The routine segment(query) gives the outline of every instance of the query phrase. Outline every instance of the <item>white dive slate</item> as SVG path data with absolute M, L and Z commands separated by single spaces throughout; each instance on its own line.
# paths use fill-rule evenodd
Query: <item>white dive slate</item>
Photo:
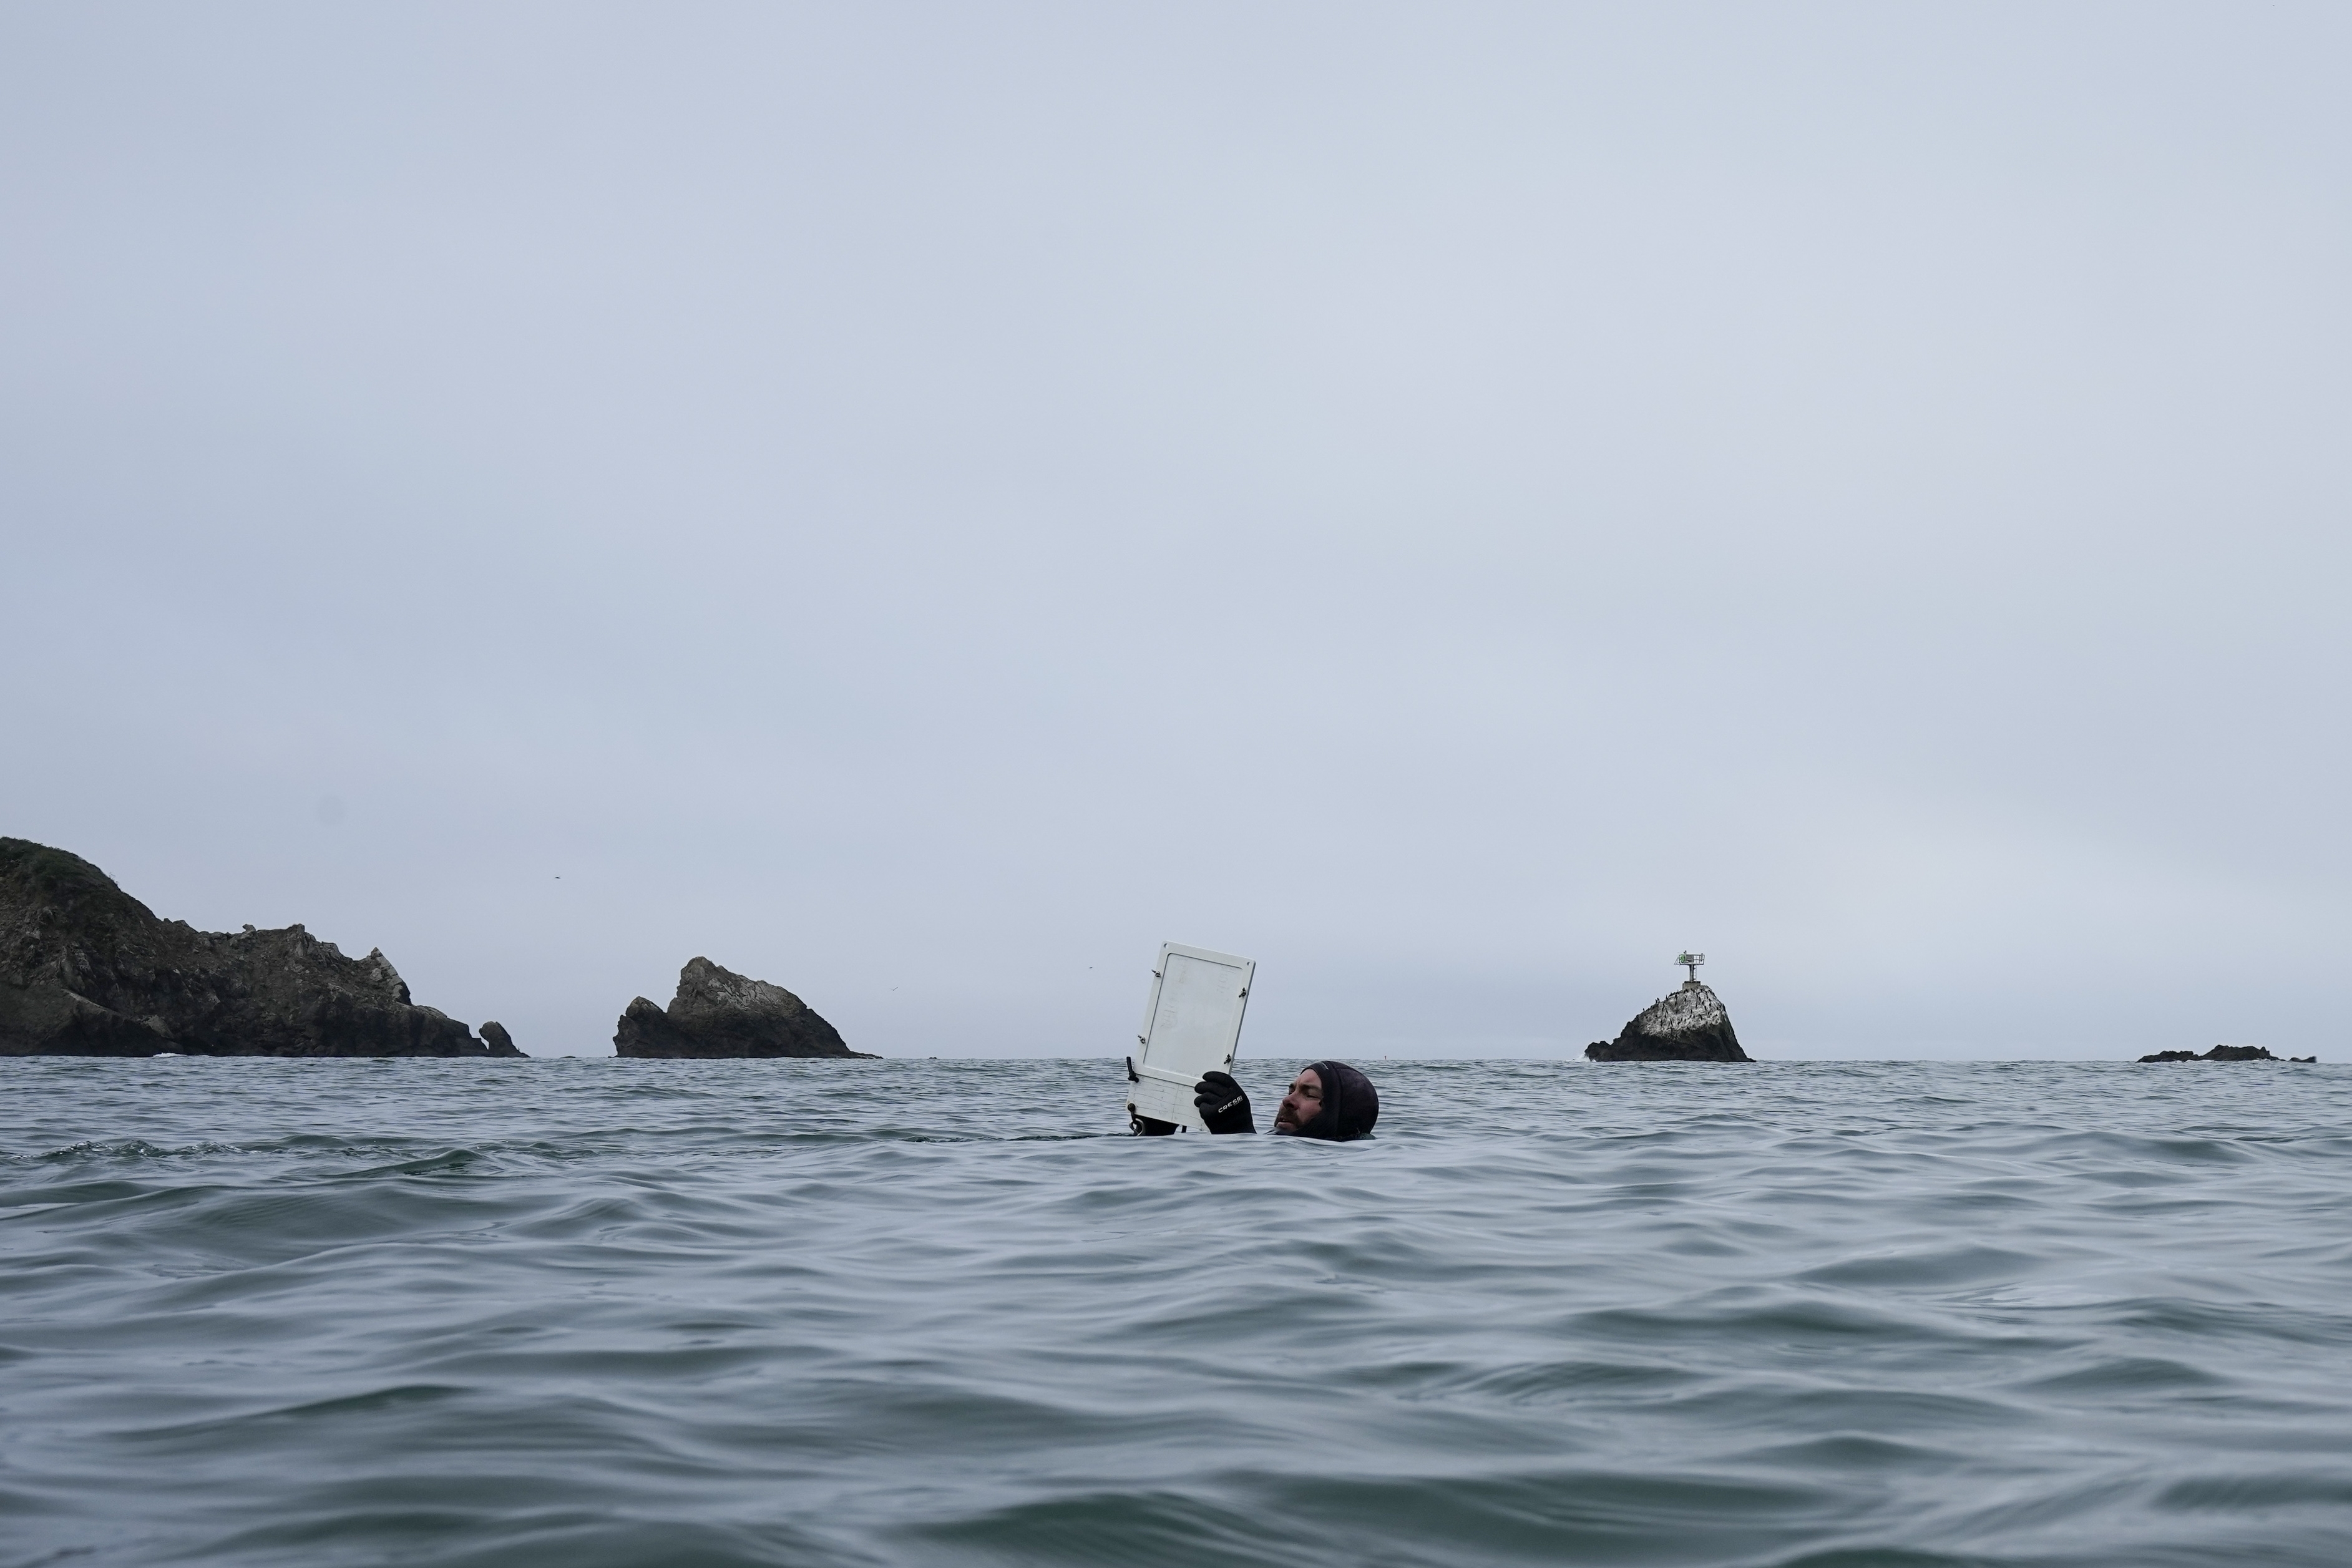
M 1154 973 L 1138 1051 L 1130 1059 L 1129 1112 L 1195 1130 L 1205 1130 L 1193 1103 L 1193 1088 L 1204 1071 L 1232 1068 L 1255 968 L 1254 960 L 1171 943 L 1163 945 Z

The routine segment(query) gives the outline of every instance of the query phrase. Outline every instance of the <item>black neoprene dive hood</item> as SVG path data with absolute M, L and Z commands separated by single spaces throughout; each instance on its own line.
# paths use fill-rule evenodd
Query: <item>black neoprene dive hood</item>
M 1308 1063 L 1304 1071 L 1315 1071 L 1322 1085 L 1322 1110 L 1289 1135 L 1334 1141 L 1348 1141 L 1370 1135 L 1379 1116 L 1379 1094 L 1368 1077 L 1353 1067 L 1335 1061 L 1319 1061 Z

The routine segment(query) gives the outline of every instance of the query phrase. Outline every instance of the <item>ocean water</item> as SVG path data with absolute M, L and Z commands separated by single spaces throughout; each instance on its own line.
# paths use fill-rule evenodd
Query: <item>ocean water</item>
M 2326 1065 L 1365 1063 L 1384 1092 L 1380 1137 L 1362 1145 L 1122 1135 L 1117 1062 L 159 1061 L 0 1061 L 0 1564 L 1139 1564 L 2109 1565 L 2352 1563 L 2352 1071 Z M 1243 1066 L 1263 1113 L 1290 1062 Z

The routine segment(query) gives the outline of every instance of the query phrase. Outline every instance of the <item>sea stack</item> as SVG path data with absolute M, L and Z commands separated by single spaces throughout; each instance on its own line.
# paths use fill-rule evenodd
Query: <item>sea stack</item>
M 617 1057 L 646 1059 L 799 1058 L 873 1059 L 848 1049 L 835 1028 L 788 989 L 729 971 L 698 956 L 683 967 L 676 996 L 666 1010 L 642 996 L 633 999 L 620 1019 L 614 1043 Z
M 0 838 L 0 1056 L 117 1056 L 472 1057 L 520 1054 L 508 1042 L 497 1052 L 443 1011 L 413 1003 L 407 986 L 380 949 L 352 959 L 301 926 L 216 935 L 161 919 L 94 865 L 68 852 L 13 838 Z
M 1745 1062 L 1751 1061 L 1738 1043 L 1726 1008 L 1710 988 L 1693 977 L 1630 1020 L 1614 1041 L 1595 1041 L 1584 1050 L 1587 1059 L 1602 1062 L 1659 1061 Z

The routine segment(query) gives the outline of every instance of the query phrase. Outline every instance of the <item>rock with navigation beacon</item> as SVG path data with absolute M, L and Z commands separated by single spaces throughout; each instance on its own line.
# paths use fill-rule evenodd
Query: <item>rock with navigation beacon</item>
M 835 1028 L 788 989 L 731 972 L 698 956 L 682 968 L 677 994 L 666 1010 L 642 996 L 633 999 L 620 1019 L 614 1039 L 615 1055 L 625 1058 L 659 1059 L 795 1058 L 873 1059 L 848 1049 Z
M 1710 988 L 1696 980 L 1694 977 L 1630 1020 L 1613 1041 L 1596 1041 L 1587 1046 L 1584 1055 L 1593 1061 L 1688 1061 L 1746 1062 L 1751 1061 L 1738 1042 L 1725 1006 Z
M 160 918 L 93 864 L 68 852 L 17 839 L 0 838 L 0 1056 L 110 1056 L 477 1057 L 520 1053 L 508 1040 L 495 1052 L 461 1022 L 412 1000 L 407 987 L 380 949 L 355 959 L 297 925 L 280 929 L 208 933 Z

